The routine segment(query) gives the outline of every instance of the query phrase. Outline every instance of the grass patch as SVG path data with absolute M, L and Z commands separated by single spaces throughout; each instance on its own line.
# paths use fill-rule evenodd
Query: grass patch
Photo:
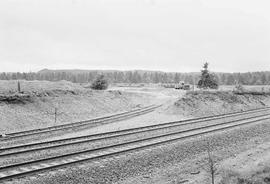
M 270 184 L 270 166 L 267 166 L 262 169 L 259 170 L 254 173 L 243 174 L 233 171 L 226 171 L 224 172 L 221 180 L 219 183 L 220 184 Z
M 233 91 L 234 94 L 241 95 L 262 95 L 266 96 L 270 95 L 270 92 L 265 92 L 261 91 L 263 92 L 255 91 L 242 91 L 244 92 L 237 91 Z
M 245 90 L 241 91 L 235 90 L 231 91 L 215 90 L 198 90 L 194 91 L 187 91 L 186 94 L 189 95 L 200 95 L 217 94 L 215 95 L 223 94 L 227 94 L 244 95 L 255 95 L 270 96 L 270 91 L 266 91 L 250 90 Z

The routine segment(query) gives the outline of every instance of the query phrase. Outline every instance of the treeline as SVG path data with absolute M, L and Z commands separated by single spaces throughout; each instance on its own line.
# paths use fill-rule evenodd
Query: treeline
M 65 80 L 70 81 L 76 83 L 84 83 L 93 82 L 98 75 L 102 74 L 108 79 L 110 83 L 177 83 L 184 80 L 186 84 L 187 83 L 193 84 L 194 81 L 197 85 L 198 80 L 199 82 L 200 73 L 174 73 L 170 72 L 148 71 L 99 71 L 95 70 L 91 71 L 83 70 L 80 71 L 76 70 L 43 70 L 39 72 L 19 73 L 0 73 L 0 80 L 42 80 L 54 81 Z M 270 72 L 248 72 L 246 73 L 215 73 L 216 79 L 220 85 L 233 85 L 237 83 L 245 85 L 270 85 Z

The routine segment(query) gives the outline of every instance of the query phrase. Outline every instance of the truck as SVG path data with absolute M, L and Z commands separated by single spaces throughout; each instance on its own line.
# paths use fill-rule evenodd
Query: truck
M 189 90 L 190 90 L 191 87 L 190 84 L 185 84 L 185 82 L 184 81 L 180 81 L 179 83 L 175 85 L 175 89 Z

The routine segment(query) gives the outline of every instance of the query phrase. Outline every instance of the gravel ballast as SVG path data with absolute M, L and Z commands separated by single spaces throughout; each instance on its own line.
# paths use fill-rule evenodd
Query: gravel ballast
M 186 177 L 190 180 L 189 175 L 192 170 L 196 169 L 197 165 L 193 163 L 194 157 L 197 161 L 201 156 L 205 154 L 206 148 L 205 146 L 207 141 L 211 143 L 213 154 L 220 155 L 219 160 L 224 159 L 244 150 L 248 149 L 255 145 L 270 140 L 270 125 L 268 120 L 261 123 L 256 123 L 216 133 L 214 133 L 181 141 L 164 146 L 125 155 L 107 161 L 97 162 L 87 162 L 82 165 L 75 165 L 62 170 L 62 172 L 56 170 L 51 172 L 42 174 L 42 176 L 36 176 L 31 178 L 27 177 L 13 182 L 14 183 L 71 183 L 91 183 L 95 184 L 108 183 L 153 183 L 156 178 L 160 179 L 154 183 L 157 183 L 165 178 L 167 183 L 173 183 L 178 176 L 176 173 L 181 174 L 186 174 Z M 189 164 L 189 167 L 178 168 L 180 165 L 185 163 Z M 171 170 L 171 175 L 167 172 Z
M 63 146 L 58 148 L 54 148 L 48 151 L 49 150 L 43 150 L 31 152 L 28 152 L 14 156 L 2 157 L 3 158 L 0 162 L 2 166 L 9 164 L 16 163 L 20 163 L 24 161 L 28 161 L 33 160 L 40 159 L 48 157 L 60 155 L 74 152 L 86 150 L 93 149 L 105 146 L 136 140 L 143 138 L 148 138 L 152 136 L 166 134 L 166 133 L 177 132 L 208 125 L 213 125 L 231 121 L 232 120 L 238 120 L 242 118 L 254 117 L 256 115 L 268 114 L 266 110 L 265 112 L 256 112 L 258 113 L 253 114 L 243 115 L 235 117 L 231 117 L 226 119 L 221 119 L 212 121 L 208 121 L 189 125 L 185 125 L 175 128 L 165 128 L 158 130 L 128 135 L 120 137 L 112 138 L 108 138 L 100 140 L 72 145 Z

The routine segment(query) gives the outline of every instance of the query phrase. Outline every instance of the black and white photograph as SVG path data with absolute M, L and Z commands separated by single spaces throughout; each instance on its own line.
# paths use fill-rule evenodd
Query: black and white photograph
M 0 184 L 270 184 L 270 0 L 0 0 Z

